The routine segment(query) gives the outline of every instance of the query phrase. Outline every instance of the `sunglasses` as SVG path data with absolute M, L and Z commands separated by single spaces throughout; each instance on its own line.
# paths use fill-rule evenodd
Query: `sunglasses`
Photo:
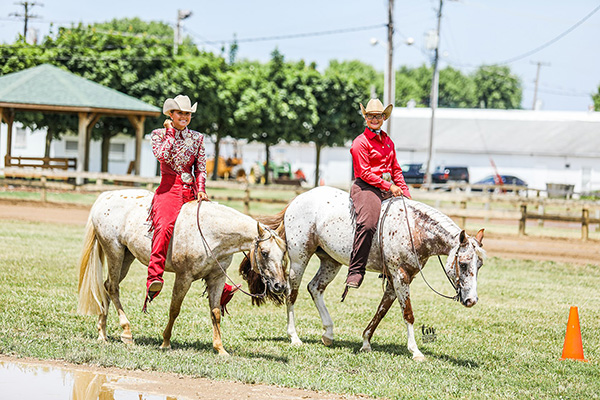
M 382 114 L 367 114 L 366 117 L 366 119 L 373 120 L 371 119 L 380 120 L 384 119 Z

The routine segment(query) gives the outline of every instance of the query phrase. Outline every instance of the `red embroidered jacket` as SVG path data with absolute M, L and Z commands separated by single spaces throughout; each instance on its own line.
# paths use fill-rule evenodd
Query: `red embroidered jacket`
M 168 129 L 163 128 L 154 130 L 151 134 L 151 140 L 153 153 L 157 159 L 161 164 L 161 174 L 174 174 L 181 175 L 185 173 L 190 174 L 193 178 L 196 191 L 205 192 L 206 175 L 206 159 L 203 141 L 203 135 L 198 132 L 186 128 L 181 131 L 174 129 Z
M 364 132 L 354 139 L 350 151 L 352 155 L 355 178 L 359 178 L 371 185 L 379 188 L 388 191 L 393 183 L 401 188 L 404 195 L 410 199 L 410 193 L 403 177 L 401 168 L 396 157 L 395 147 L 392 141 L 387 134 L 383 131 L 378 135 L 366 127 Z M 381 177 L 385 173 L 391 173 L 392 182 L 388 182 Z

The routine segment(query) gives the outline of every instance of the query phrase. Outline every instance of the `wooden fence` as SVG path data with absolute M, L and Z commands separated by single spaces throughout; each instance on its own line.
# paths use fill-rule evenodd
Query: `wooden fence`
M 518 224 L 518 234 L 525 235 L 528 220 L 536 220 L 539 226 L 543 226 L 545 221 L 576 223 L 581 225 L 581 239 L 589 240 L 590 225 L 598 224 L 597 230 L 600 230 L 600 202 L 565 199 L 552 199 L 539 195 L 544 191 L 501 193 L 490 191 L 471 191 L 456 187 L 449 186 L 440 190 L 428 190 L 415 188 L 411 191 L 414 198 L 432 205 L 453 219 L 460 227 L 465 227 L 468 219 L 509 221 Z M 160 177 L 143 177 L 131 175 L 118 175 L 98 173 L 17 168 L 20 179 L 6 179 L 14 173 L 15 168 L 6 168 L 0 171 L 0 185 L 26 186 L 40 190 L 42 202 L 47 200 L 47 190 L 53 189 L 86 192 L 98 192 L 117 189 L 127 186 L 142 187 L 152 191 L 160 182 Z M 249 185 L 236 182 L 207 181 L 208 188 L 234 189 L 240 192 L 240 196 L 221 196 L 216 190 L 210 197 L 218 201 L 242 202 L 245 214 L 251 214 L 251 203 L 268 203 L 285 205 L 296 195 L 302 193 L 306 188 L 283 185 Z M 291 194 L 285 198 L 268 198 L 252 195 L 258 190 L 283 190 Z M 80 185 L 76 184 L 77 180 L 85 182 Z

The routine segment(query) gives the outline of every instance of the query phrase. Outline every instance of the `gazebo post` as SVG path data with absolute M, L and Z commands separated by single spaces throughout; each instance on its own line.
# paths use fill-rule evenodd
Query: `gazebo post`
M 89 158 L 91 139 L 91 132 L 94 126 L 98 121 L 100 119 L 101 115 L 97 114 L 94 114 L 94 116 L 90 123 L 88 125 L 86 129 L 86 145 L 85 160 L 84 169 L 85 171 L 89 171 Z
M 135 175 L 140 175 L 141 161 L 141 151 L 142 143 L 144 132 L 144 126 L 145 116 L 134 116 L 128 116 L 128 118 L 134 127 L 136 132 L 136 139 L 135 158 L 134 162 L 135 166 Z
M 14 110 L 0 108 L 0 124 L 3 119 L 8 125 L 7 132 L 7 147 L 5 159 L 5 167 L 11 167 L 11 162 L 12 136 L 13 127 L 14 119 Z
M 83 112 L 79 112 L 78 115 L 79 119 L 78 130 L 78 156 L 76 170 L 79 173 L 84 171 L 85 167 L 85 158 L 88 145 L 87 140 L 87 128 L 94 117 L 94 114 L 90 113 Z M 83 178 L 77 175 L 76 180 L 76 185 L 80 185 L 83 184 Z

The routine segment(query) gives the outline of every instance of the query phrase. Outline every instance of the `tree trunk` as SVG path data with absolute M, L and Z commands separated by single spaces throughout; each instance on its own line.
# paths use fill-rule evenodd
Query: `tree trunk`
M 45 150 L 44 157 L 50 157 L 50 148 L 53 136 L 54 136 L 54 132 L 52 128 L 50 127 L 48 127 L 48 128 L 45 140 Z
M 107 132 L 103 132 L 102 136 L 101 149 L 101 172 L 108 172 L 109 155 L 110 147 L 110 141 L 111 135 Z
M 315 142 L 316 156 L 316 160 L 315 165 L 316 163 L 315 176 L 315 180 L 314 187 L 317 187 L 319 184 L 319 180 L 320 178 L 319 174 L 320 162 L 321 154 L 321 150 L 323 146 L 322 144 Z
M 267 185 L 270 183 L 269 180 L 269 170 L 270 152 L 269 154 L 270 148 L 268 144 L 265 144 L 266 154 L 266 162 L 264 170 L 265 170 L 265 185 Z
M 216 134 L 215 147 L 213 167 L 213 170 L 211 180 L 216 181 L 218 178 L 218 163 L 220 151 L 220 144 L 221 136 L 220 132 L 217 132 Z

